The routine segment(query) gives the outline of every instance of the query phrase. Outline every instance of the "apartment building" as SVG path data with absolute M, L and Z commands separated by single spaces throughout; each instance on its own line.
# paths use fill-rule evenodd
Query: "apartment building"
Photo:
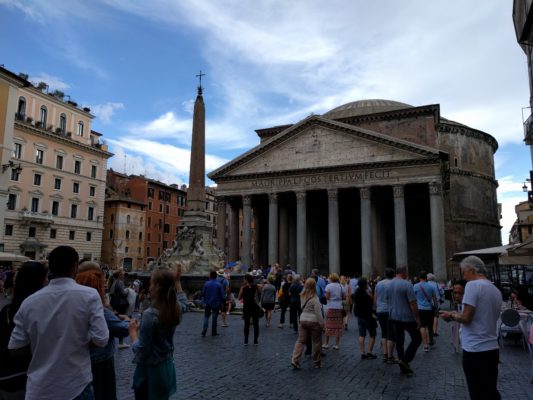
M 112 155 L 105 144 L 101 142 L 101 134 L 91 129 L 93 117 L 89 108 L 81 108 L 72 100 L 64 101 L 62 92 L 48 93 L 46 84 L 32 85 L 24 75 L 20 76 L 0 67 L 0 138 L 2 146 L 2 169 L 0 177 L 0 202 L 4 196 L 7 200 L 1 202 L 0 221 L 4 227 L 0 238 L 4 251 L 21 254 L 37 260 L 45 259 L 50 251 L 58 245 L 66 244 L 75 248 L 82 258 L 100 261 L 103 226 L 104 202 L 107 161 Z

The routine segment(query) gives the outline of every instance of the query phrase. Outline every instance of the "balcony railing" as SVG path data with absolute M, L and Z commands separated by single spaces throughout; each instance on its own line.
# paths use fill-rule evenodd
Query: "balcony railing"
M 525 137 L 524 141 L 525 141 L 527 145 L 533 145 L 533 115 L 532 113 L 524 123 L 524 133 Z
M 26 210 L 22 210 L 21 213 L 22 220 L 36 223 L 51 224 L 55 221 L 53 215 L 47 213 L 43 213 Z

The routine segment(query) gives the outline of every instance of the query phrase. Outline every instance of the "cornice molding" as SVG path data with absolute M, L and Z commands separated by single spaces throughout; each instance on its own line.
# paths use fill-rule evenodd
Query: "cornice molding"
M 66 138 L 50 132 L 22 123 L 15 121 L 15 127 L 23 131 L 33 134 L 50 139 L 62 144 L 67 145 L 71 147 L 75 147 L 98 155 L 107 158 L 111 157 L 115 154 L 81 143 L 77 142 L 71 139 Z
M 440 122 L 437 126 L 438 132 L 442 133 L 457 134 L 466 136 L 481 140 L 487 143 L 492 147 L 494 153 L 498 148 L 498 144 L 495 138 L 489 134 L 466 126 L 460 126 L 444 122 Z
M 498 181 L 493 177 L 492 176 L 478 173 L 457 168 L 450 168 L 449 173 L 450 171 L 450 175 L 455 175 L 471 177 L 482 179 L 486 180 L 498 186 Z
M 334 119 L 337 121 L 350 124 L 356 124 L 362 122 L 374 121 L 389 120 L 400 119 L 408 117 L 417 117 L 423 115 L 429 115 L 433 114 L 439 119 L 440 108 L 439 105 L 425 105 L 427 106 L 411 107 L 402 109 L 370 114 Z

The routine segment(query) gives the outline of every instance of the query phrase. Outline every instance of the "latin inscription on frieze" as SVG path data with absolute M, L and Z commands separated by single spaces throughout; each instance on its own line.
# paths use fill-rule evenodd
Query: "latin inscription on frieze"
M 390 170 L 370 170 L 372 171 L 348 172 L 344 172 L 306 176 L 286 177 L 280 177 L 264 179 L 258 179 L 251 182 L 251 186 L 255 188 L 286 188 L 296 186 L 300 186 L 343 183 L 358 183 L 368 181 L 373 181 L 387 179 L 390 177 Z

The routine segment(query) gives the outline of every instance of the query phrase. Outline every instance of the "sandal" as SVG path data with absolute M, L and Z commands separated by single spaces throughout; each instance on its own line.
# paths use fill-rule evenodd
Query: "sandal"
M 372 353 L 367 353 L 366 355 L 367 359 L 376 359 L 377 357 L 378 356 Z
M 323 344 L 322 347 L 322 349 L 328 349 L 329 347 L 329 345 L 325 344 Z

